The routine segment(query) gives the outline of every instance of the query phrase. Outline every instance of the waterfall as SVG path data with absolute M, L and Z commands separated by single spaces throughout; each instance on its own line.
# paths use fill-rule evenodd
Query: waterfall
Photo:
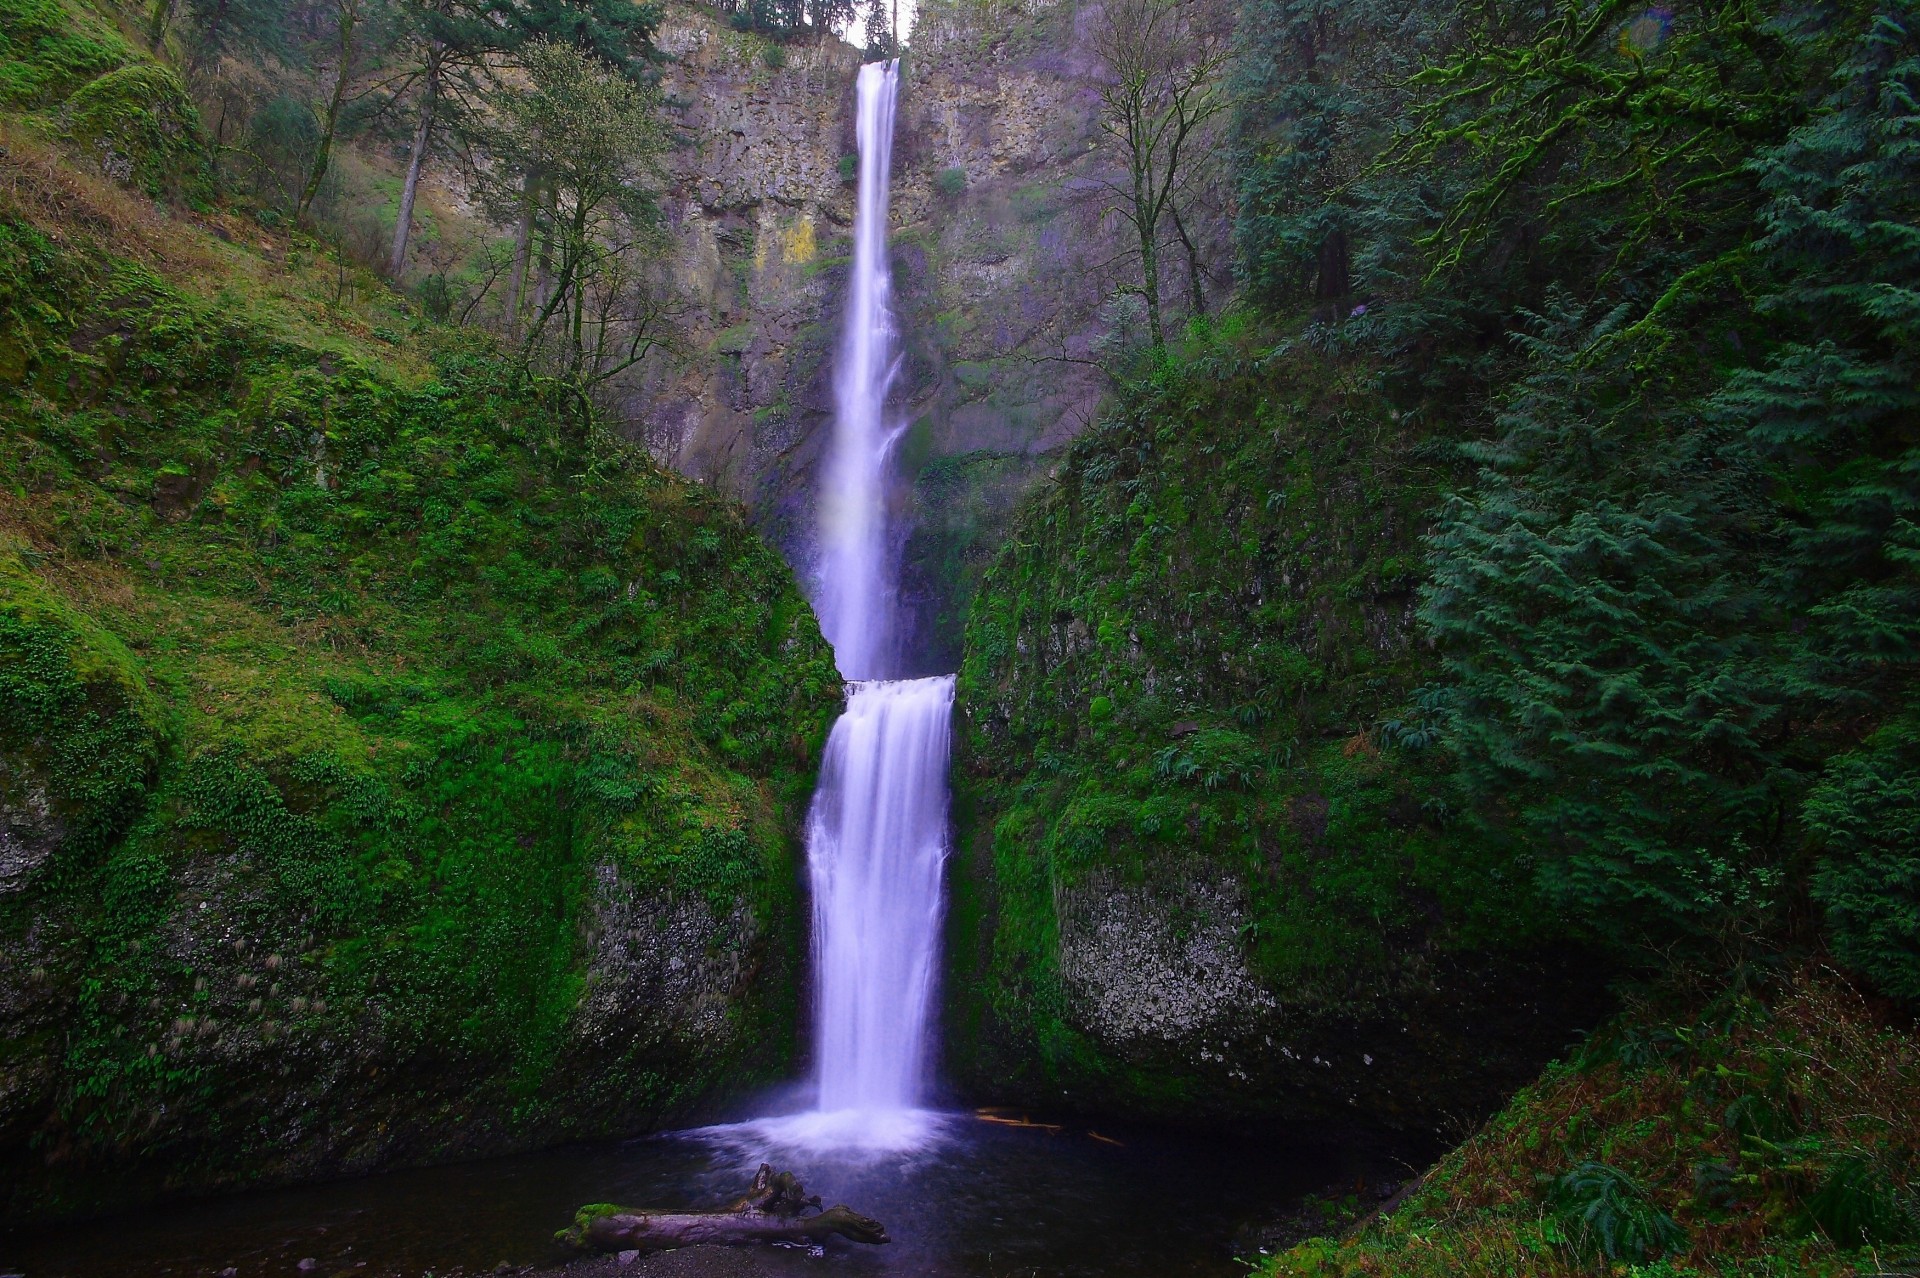
M 897 62 L 863 65 L 857 83 L 858 196 L 854 251 L 844 333 L 834 380 L 836 420 L 819 495 L 821 551 L 813 598 L 823 633 L 833 647 L 839 669 L 849 679 L 883 678 L 892 674 L 898 646 L 892 604 L 899 573 L 887 516 L 891 453 L 898 431 L 886 429 L 886 401 L 899 366 L 892 306 L 887 231 Z
M 912 1110 L 921 1099 L 925 1072 L 924 1047 L 933 993 L 942 907 L 942 874 L 947 842 L 947 772 L 953 677 L 855 684 L 830 737 L 810 819 L 808 854 L 814 904 L 817 1010 L 816 1047 L 820 1112 L 865 1114 L 884 1131 L 893 1131 L 902 1112 Z M 870 1120 L 855 1119 L 856 1132 Z
M 898 530 L 888 518 L 893 446 L 903 428 L 887 420 L 887 399 L 899 368 L 887 244 L 890 167 L 898 63 L 864 65 L 858 79 L 859 182 L 853 266 L 836 377 L 834 432 L 819 494 L 820 554 L 814 581 L 815 609 L 849 686 L 846 707 L 830 733 L 806 830 L 812 902 L 817 1097 L 814 1111 L 778 1121 L 779 1136 L 814 1149 L 890 1150 L 919 1144 L 932 1128 L 932 1116 L 920 1108 L 927 1080 L 927 1040 L 937 974 L 948 813 L 947 773 L 954 677 L 900 679 L 901 645 L 893 604 L 899 588 Z

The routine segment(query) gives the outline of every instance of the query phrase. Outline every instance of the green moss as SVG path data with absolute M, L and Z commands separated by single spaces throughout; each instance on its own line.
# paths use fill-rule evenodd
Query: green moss
M 205 199 L 208 179 L 208 158 L 196 108 L 174 71 L 152 63 L 137 62 L 118 68 L 84 84 L 66 101 L 66 133 L 81 153 L 92 159 L 106 176 L 140 188 L 157 197 Z
M 58 102 L 83 84 L 128 62 L 134 55 L 110 21 L 97 13 L 68 6 L 60 0 L 0 0 L 0 105 L 17 108 L 41 108 Z
M 0 978 L 41 992 L 7 1033 L 31 1087 L 0 1104 L 0 1214 L 71 1210 L 144 1188 L 234 1185 L 251 1181 L 644 1127 L 719 1090 L 782 1071 L 793 1037 L 800 936 L 793 861 L 798 823 L 841 684 L 787 568 L 728 505 L 610 441 L 574 436 L 482 340 L 432 328 L 386 343 L 256 295 L 245 273 L 204 281 L 217 295 L 180 288 L 66 228 L 60 242 L 0 204 L 0 343 L 20 353 L 18 378 L 0 385 L 0 469 L 16 515 L 0 555 L 0 792 L 13 824 L 44 789 L 60 822 L 57 846 L 0 894 Z M 685 1026 L 646 1011 L 587 1036 L 603 930 L 617 917 L 643 956 L 654 930 L 674 926 L 675 957 L 735 974 L 711 993 L 722 1014 Z M 80 1155 L 51 1165 L 34 1142 L 56 1138 Z
M 44 855 L 96 850 L 125 828 L 146 794 L 166 741 L 165 716 L 136 659 L 119 640 L 54 593 L 24 566 L 21 546 L 15 541 L 0 552 L 0 766 L 4 766 L 5 808 L 30 813 L 44 802 L 55 825 L 46 832 Z
M 1412 563 L 1423 509 L 1440 481 L 1365 382 L 1338 369 L 1258 368 L 1222 339 L 1128 389 L 1118 409 L 1075 444 L 1060 475 L 1030 502 L 970 606 L 960 690 L 966 727 L 958 764 L 962 843 L 981 903 L 958 918 L 950 985 L 959 1023 L 979 1028 L 955 1041 L 962 1071 L 981 1077 L 1027 1076 L 1036 1087 L 1087 1086 L 1111 1104 L 1173 1105 L 1193 1083 L 1192 1063 L 1109 1060 L 1081 1028 L 1058 978 L 1059 903 L 1082 884 L 1124 881 L 1177 913 L 1195 883 L 1228 882 L 1246 899 L 1242 943 L 1249 969 L 1300 1017 L 1334 1020 L 1363 1008 L 1404 980 L 1405 964 L 1539 940 L 1553 931 L 1511 846 L 1460 838 L 1445 819 L 1445 766 L 1400 729 L 1425 666 L 1411 633 Z

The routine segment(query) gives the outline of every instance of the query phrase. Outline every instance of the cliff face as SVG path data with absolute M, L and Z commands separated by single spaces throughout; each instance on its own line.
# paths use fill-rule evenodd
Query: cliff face
M 1410 431 L 1357 372 L 1268 368 L 1228 347 L 1150 388 L 1136 388 L 1073 448 L 1028 507 L 979 589 L 968 618 L 955 775 L 956 849 L 947 983 L 949 1068 L 972 1095 L 1172 1118 L 1348 1119 L 1422 1132 L 1472 1125 L 1598 1015 L 1600 982 L 1529 890 L 1527 849 L 1466 836 L 1449 822 L 1440 761 L 1383 723 L 1428 669 L 1411 622 L 1423 508 L 1440 480 Z
M 905 349 L 897 408 L 904 423 L 896 510 L 908 534 L 908 591 L 925 668 L 955 669 L 965 600 L 987 559 L 1004 539 L 1017 498 L 1089 418 L 1107 383 L 1093 361 L 1128 317 L 1109 302 L 1128 270 L 1098 182 L 1112 158 L 1099 144 L 1086 35 L 1071 5 L 938 2 L 922 6 L 902 74 L 892 190 L 895 287 Z M 694 302 L 690 357 L 634 398 L 651 445 L 677 468 L 742 497 L 798 564 L 811 558 L 813 473 L 831 426 L 831 373 L 851 242 L 854 188 L 853 83 L 860 55 L 837 41 L 772 47 L 724 27 L 706 9 L 675 8 L 659 39 L 677 60 L 666 80 L 689 145 L 680 152 L 670 201 L 680 283 Z
M 227 215 L 166 210 L 85 176 L 63 153 L 25 136 L 0 163 L 0 873 L 0 1220 L 75 1214 L 143 1196 L 292 1180 L 644 1130 L 730 1089 L 786 1074 L 795 1037 L 801 937 L 794 854 L 820 741 L 840 699 L 840 679 L 789 571 L 733 506 L 636 456 L 579 439 L 473 334 L 405 326 L 389 293 L 357 309 L 293 240 Z

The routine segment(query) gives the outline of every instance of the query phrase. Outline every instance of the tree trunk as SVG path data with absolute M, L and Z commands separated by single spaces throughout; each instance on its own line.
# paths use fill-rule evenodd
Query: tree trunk
M 152 0 L 149 10 L 147 38 L 150 49 L 159 54 L 171 21 L 172 0 Z
M 1164 345 L 1160 303 L 1157 231 L 1161 207 L 1157 201 L 1149 166 L 1153 157 L 1144 153 L 1147 149 L 1141 140 L 1146 131 L 1134 107 L 1135 118 L 1129 120 L 1127 132 L 1134 212 L 1133 221 L 1139 237 L 1143 283 L 1142 293 L 1148 314 L 1150 343 L 1155 349 Z
M 316 197 L 330 165 L 330 153 L 335 137 L 346 84 L 351 72 L 353 36 L 357 23 L 359 0 L 341 0 L 339 7 L 339 64 L 334 85 L 325 114 L 322 137 L 296 211 L 297 221 L 305 222 L 312 202 Z
M 402 190 L 397 220 L 388 267 L 388 274 L 391 279 L 398 281 L 405 270 L 412 218 L 421 173 L 435 118 L 439 84 L 441 52 L 437 45 L 429 51 L 420 109 L 421 113 Z
M 1143 277 L 1143 294 L 1147 311 L 1150 341 L 1152 347 L 1164 346 L 1159 287 L 1159 270 L 1156 237 L 1153 229 L 1142 219 L 1139 226 Z
M 188 62 L 187 79 L 191 81 L 197 79 L 206 57 L 216 47 L 227 14 L 228 0 L 218 0 L 201 37 L 194 47 Z
M 523 197 L 519 222 L 516 231 L 514 260 L 508 292 L 509 296 L 506 328 L 510 335 L 517 335 L 524 306 L 536 202 L 537 176 L 531 168 L 523 179 Z
M 533 309 L 545 316 L 550 316 L 555 292 L 555 284 L 553 266 L 553 243 L 554 227 L 550 226 L 541 230 L 533 257 Z M 553 213 L 557 220 L 558 214 L 557 207 Z
M 1323 238 L 1318 250 L 1315 289 L 1316 300 L 1333 301 L 1346 297 L 1350 291 L 1350 263 L 1347 236 L 1344 228 L 1336 227 Z
M 792 1173 L 775 1173 L 769 1164 L 762 1164 L 747 1195 L 724 1209 L 713 1211 L 680 1211 L 626 1208 L 604 1203 L 581 1207 L 572 1226 L 557 1233 L 557 1239 L 576 1248 L 604 1251 L 665 1249 L 699 1244 L 730 1245 L 807 1242 L 817 1244 L 837 1235 L 862 1244 L 883 1244 L 889 1241 L 882 1225 L 841 1205 L 821 1211 L 819 1196 L 808 1196 Z M 810 1207 L 816 1214 L 804 1214 Z
M 1181 241 L 1187 258 L 1192 314 L 1197 317 L 1203 317 L 1206 313 L 1205 301 L 1200 264 L 1196 247 L 1188 233 L 1180 214 L 1177 201 L 1170 201 L 1169 207 L 1178 237 Z

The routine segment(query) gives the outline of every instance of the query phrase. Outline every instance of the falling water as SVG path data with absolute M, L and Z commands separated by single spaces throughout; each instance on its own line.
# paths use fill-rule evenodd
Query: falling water
M 852 278 L 835 386 L 837 416 L 820 499 L 821 553 L 815 584 L 815 605 L 841 671 L 851 682 L 846 707 L 829 738 L 807 831 L 815 955 L 817 1098 L 814 1111 L 781 1122 L 781 1136 L 816 1148 L 895 1149 L 918 1143 L 930 1131 L 931 1117 L 919 1108 L 926 1079 L 926 1047 L 942 911 L 942 871 L 947 843 L 947 772 L 953 677 L 898 679 L 900 646 L 892 602 L 899 588 L 897 532 L 887 517 L 893 450 L 901 428 L 887 419 L 887 399 L 899 366 L 887 250 L 888 186 L 898 65 L 886 61 L 862 67 L 858 80 L 859 190 Z
M 814 910 L 818 1089 L 816 1139 L 839 1145 L 890 1147 L 919 1140 L 928 1122 L 917 1110 L 925 1080 L 925 1049 L 942 912 L 942 872 L 947 840 L 947 763 L 953 677 L 856 683 L 829 740 L 809 822 L 808 851 Z
M 893 673 L 897 647 L 892 604 L 899 574 L 886 512 L 891 453 L 897 431 L 886 428 L 887 398 L 899 366 L 892 306 L 887 231 L 897 62 L 863 65 L 857 81 L 859 174 L 854 256 L 845 327 L 834 383 L 836 416 L 820 499 L 821 556 L 815 584 L 815 607 L 842 674 L 851 679 L 885 678 Z

